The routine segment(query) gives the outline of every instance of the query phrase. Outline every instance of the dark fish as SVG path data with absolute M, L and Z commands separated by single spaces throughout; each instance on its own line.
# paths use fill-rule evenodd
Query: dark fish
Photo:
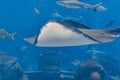
M 109 21 L 107 24 L 106 22 L 106 26 L 105 24 L 106 28 L 108 28 L 113 25 L 115 25 L 113 24 L 117 21 L 116 20 L 113 20 Z

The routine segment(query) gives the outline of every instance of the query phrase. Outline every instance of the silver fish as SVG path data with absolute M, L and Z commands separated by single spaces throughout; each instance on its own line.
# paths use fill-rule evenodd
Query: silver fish
M 95 11 L 106 11 L 108 9 L 101 5 L 104 3 L 101 2 L 97 4 L 93 5 L 86 3 L 75 0 L 65 0 L 63 1 L 58 1 L 57 4 L 63 6 L 67 8 L 73 8 L 73 9 L 77 8 L 82 9 L 82 8 L 93 9 Z

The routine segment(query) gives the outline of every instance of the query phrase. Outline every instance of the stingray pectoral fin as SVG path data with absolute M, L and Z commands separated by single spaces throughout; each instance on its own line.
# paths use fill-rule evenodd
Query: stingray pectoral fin
M 86 34 L 90 37 L 100 42 L 100 43 L 105 42 L 110 42 L 116 39 L 120 33 L 120 28 L 116 28 L 112 29 L 100 30 L 90 30 L 86 29 L 82 30 L 84 29 L 78 29 L 81 31 L 85 34 Z
M 24 38 L 24 40 L 31 44 L 35 44 L 36 40 L 36 36 L 28 38 Z

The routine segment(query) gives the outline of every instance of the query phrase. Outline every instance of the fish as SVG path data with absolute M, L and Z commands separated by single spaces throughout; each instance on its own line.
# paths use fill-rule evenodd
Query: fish
M 26 50 L 28 47 L 27 46 L 23 46 L 19 49 L 22 51 Z
M 62 22 L 54 20 L 50 20 L 52 21 L 49 21 L 41 28 L 39 33 L 36 35 L 32 37 L 24 38 L 24 40 L 33 45 L 41 47 L 59 47 L 76 46 L 81 46 L 86 45 L 99 44 L 103 43 L 110 42 L 114 41 L 118 36 L 119 38 L 120 32 L 120 28 L 103 29 L 98 30 L 89 28 L 89 27 L 81 23 L 75 21 L 69 20 L 62 21 Z
M 106 23 L 105 27 L 108 28 L 109 28 L 115 24 L 116 22 L 116 20 L 112 20 L 110 21 L 107 23 Z
M 40 12 L 38 8 L 34 7 L 34 10 L 36 14 L 40 14 Z
M 13 40 L 14 40 L 14 37 L 16 33 L 15 31 L 13 34 L 8 33 L 5 29 L 0 29 L 0 38 L 4 39 L 9 37 L 10 38 Z
M 63 78 L 68 78 L 72 79 L 76 78 L 72 75 L 60 74 L 60 78 L 65 79 Z
M 85 9 L 83 8 L 92 9 L 95 11 L 106 11 L 108 9 L 106 8 L 103 6 L 102 7 L 103 2 L 99 2 L 98 4 L 92 5 L 87 3 L 81 2 L 77 0 L 62 0 L 64 1 L 60 1 L 56 2 L 58 5 L 63 6 L 67 8 L 80 9 Z
M 76 59 L 70 62 L 70 63 L 75 66 L 78 66 L 80 63 L 80 61 Z

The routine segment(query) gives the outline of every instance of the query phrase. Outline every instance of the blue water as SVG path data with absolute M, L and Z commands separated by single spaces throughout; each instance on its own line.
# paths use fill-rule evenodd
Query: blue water
M 76 59 L 81 61 L 79 62 L 84 62 L 85 60 L 90 58 L 92 56 L 86 51 L 94 49 L 102 52 L 106 55 L 111 56 L 115 58 L 120 65 L 119 60 L 120 60 L 119 55 L 120 57 L 120 38 L 117 38 L 115 41 L 107 43 L 103 43 L 98 45 L 80 46 L 74 47 L 67 47 L 53 48 L 49 48 L 37 47 L 26 42 L 27 41 L 22 40 L 27 37 L 31 37 L 38 34 L 43 25 L 47 23 L 49 20 L 54 19 L 61 21 L 65 20 L 66 19 L 70 19 L 84 24 L 90 27 L 90 28 L 99 29 L 105 29 L 109 28 L 105 26 L 107 22 L 112 21 L 110 20 L 115 20 L 115 23 L 111 26 L 108 27 L 111 28 L 120 27 L 120 4 L 120 0 L 78 0 L 80 1 L 92 4 L 94 4 L 98 3 L 102 1 L 104 4 L 102 5 L 109 9 L 108 10 L 104 12 L 96 11 L 95 13 L 93 10 L 89 9 L 90 10 L 84 9 L 68 9 L 64 7 L 57 5 L 56 3 L 58 0 L 10 0 L 1 0 L 0 3 L 0 27 L 1 29 L 5 29 L 7 32 L 12 33 L 16 32 L 17 33 L 15 36 L 15 40 L 10 39 L 8 38 L 4 39 L 0 39 L 0 51 L 6 52 L 12 56 L 16 57 L 21 65 L 24 71 L 30 71 L 37 70 L 39 55 L 43 53 L 54 53 L 59 54 L 59 58 L 61 66 L 61 69 L 66 70 L 72 70 L 72 71 L 76 70 L 78 66 L 73 66 L 70 62 Z M 35 10 L 36 8 L 38 11 L 37 13 Z

